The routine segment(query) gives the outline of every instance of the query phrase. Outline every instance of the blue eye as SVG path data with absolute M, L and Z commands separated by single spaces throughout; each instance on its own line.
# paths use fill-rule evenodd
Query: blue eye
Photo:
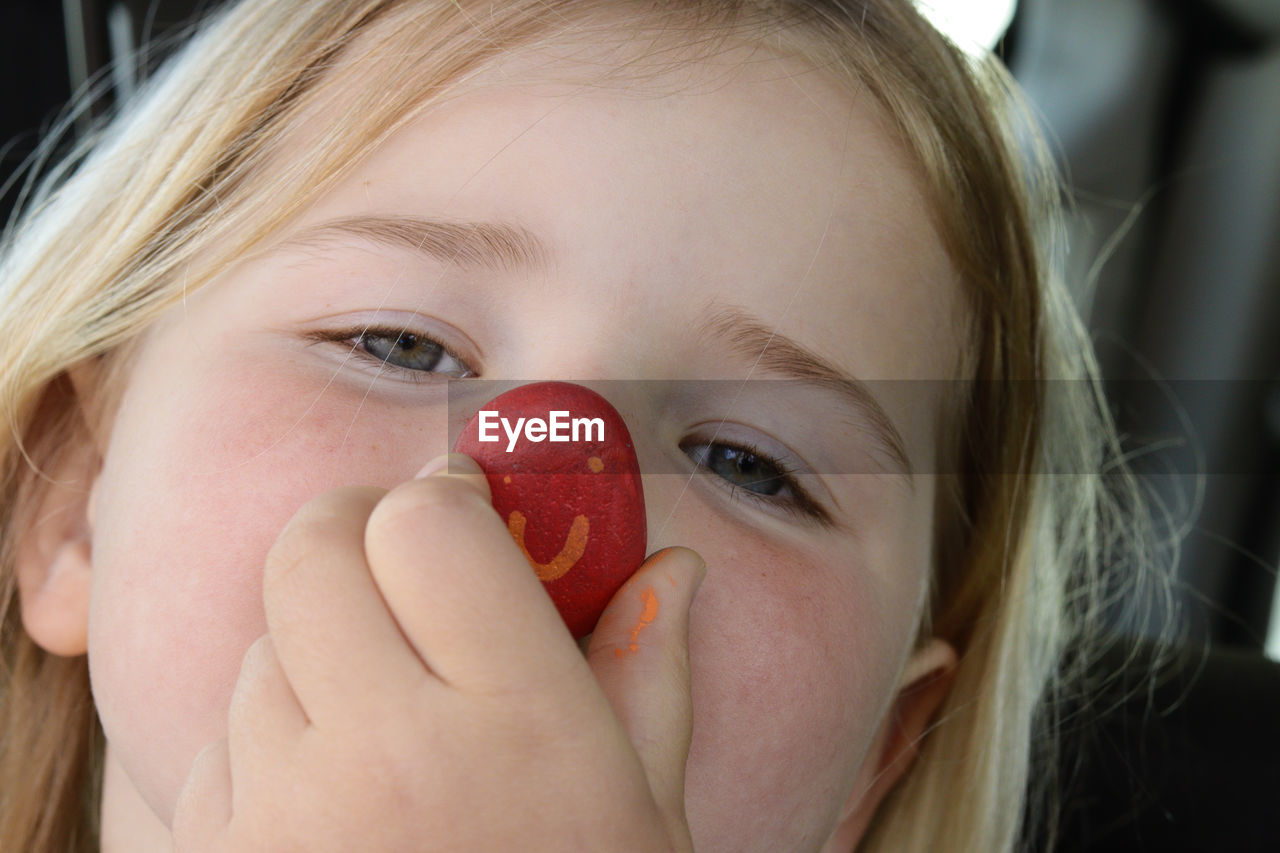
M 439 343 L 427 337 L 408 332 L 404 332 L 394 336 L 375 332 L 365 332 L 357 337 L 356 345 L 386 365 L 412 371 L 431 372 L 470 372 Z
M 779 465 L 764 457 L 745 449 L 724 444 L 698 444 L 684 447 L 685 451 L 696 464 L 706 468 L 732 484 L 761 495 L 774 496 L 789 488 L 789 477 Z
M 696 465 L 714 474 L 727 484 L 734 496 L 744 496 L 759 503 L 784 510 L 799 517 L 828 526 L 833 523 L 829 514 L 803 489 L 784 463 L 769 456 L 755 448 L 724 443 L 691 441 L 681 445 L 682 449 Z
M 477 375 L 470 366 L 443 344 L 429 336 L 402 329 L 367 327 L 358 328 L 320 332 L 311 335 L 313 340 L 346 344 L 353 355 L 364 356 L 367 360 L 376 362 L 381 369 L 396 372 L 414 381 L 422 381 L 435 374 L 451 378 L 467 378 Z

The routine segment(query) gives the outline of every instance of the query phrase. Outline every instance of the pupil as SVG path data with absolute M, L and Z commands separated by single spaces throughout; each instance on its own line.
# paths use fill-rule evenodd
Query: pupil
M 710 467 L 722 476 L 742 487 L 761 494 L 771 495 L 779 492 L 783 485 L 781 472 L 776 466 L 762 461 L 754 454 L 734 448 L 721 446 L 713 455 L 713 462 Z

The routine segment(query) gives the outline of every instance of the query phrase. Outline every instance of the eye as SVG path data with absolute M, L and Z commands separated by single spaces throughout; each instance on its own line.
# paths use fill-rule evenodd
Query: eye
M 684 447 L 685 451 L 695 463 L 711 471 L 734 485 L 762 495 L 775 495 L 789 488 L 788 476 L 779 464 L 746 449 L 724 444 L 702 444 Z
M 368 330 L 358 335 L 354 341 L 355 345 L 387 366 L 408 371 L 430 373 L 445 373 L 457 379 L 473 375 L 472 371 L 440 343 L 432 338 L 412 332 L 386 333 L 381 330 Z
M 696 465 L 714 474 L 727 484 L 735 496 L 744 496 L 750 499 L 823 524 L 830 524 L 830 516 L 800 485 L 793 474 L 782 461 L 775 459 L 752 447 L 718 442 L 703 442 L 691 441 L 680 446 Z
M 348 345 L 352 354 L 376 362 L 380 369 L 394 371 L 414 381 L 423 381 L 434 374 L 452 378 L 468 378 L 477 375 L 471 367 L 445 345 L 430 336 L 405 329 L 363 327 L 320 332 L 310 336 L 316 341 L 339 342 Z

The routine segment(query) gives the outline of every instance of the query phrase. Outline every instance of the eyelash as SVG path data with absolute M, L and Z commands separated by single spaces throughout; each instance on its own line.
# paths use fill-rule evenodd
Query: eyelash
M 679 446 L 688 455 L 688 448 L 704 448 L 704 455 L 711 448 L 720 448 L 750 457 L 777 471 L 783 488 L 790 492 L 790 497 L 783 498 L 762 494 L 730 480 L 714 471 L 703 461 L 692 460 L 698 468 L 712 474 L 721 487 L 727 489 L 733 500 L 745 498 L 759 506 L 775 510 L 781 510 L 801 520 L 827 527 L 835 524 L 829 514 L 799 483 L 787 462 L 773 457 L 752 444 L 718 441 L 711 443 L 690 440 Z M 380 339 L 398 342 L 408 335 L 432 345 L 466 369 L 466 379 L 479 376 L 461 356 L 434 337 L 402 328 L 367 326 L 354 327 L 316 332 L 308 336 L 313 342 L 349 344 L 352 355 L 375 363 L 380 369 L 394 372 L 414 383 L 428 382 L 441 374 L 430 370 L 417 370 L 392 363 L 387 359 L 378 357 L 362 346 L 363 339 Z

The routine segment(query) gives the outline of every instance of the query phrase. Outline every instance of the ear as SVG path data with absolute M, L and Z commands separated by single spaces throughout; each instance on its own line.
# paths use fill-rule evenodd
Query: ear
M 50 385 L 42 399 L 31 435 L 43 435 L 56 442 L 54 450 L 23 490 L 34 504 L 24 508 L 16 542 L 16 572 L 23 625 L 30 637 L 47 652 L 71 658 L 86 653 L 91 573 L 91 543 L 94 486 L 102 457 L 83 417 L 74 381 L 65 375 Z
M 911 654 L 900 680 L 900 688 L 869 752 L 851 796 L 845 807 L 836 831 L 824 850 L 848 852 L 855 849 L 880 804 L 909 768 L 916 756 L 929 724 L 949 692 L 954 680 L 957 658 L 953 648 L 945 641 L 934 638 Z

